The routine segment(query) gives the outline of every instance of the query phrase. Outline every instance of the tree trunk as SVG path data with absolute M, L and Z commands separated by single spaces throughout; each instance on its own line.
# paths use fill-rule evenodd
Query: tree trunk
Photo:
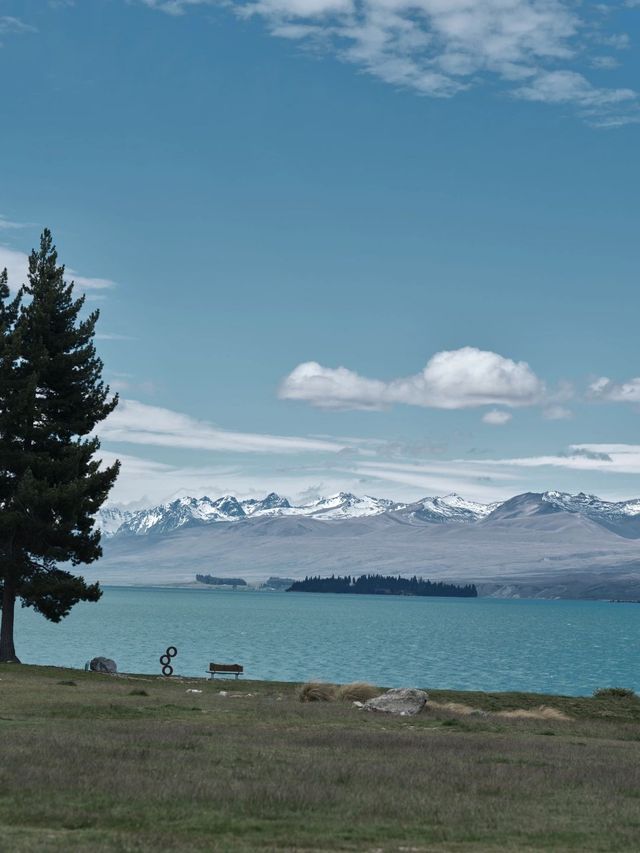
M 15 654 L 14 637 L 14 618 L 16 598 L 15 588 L 12 581 L 5 577 L 2 601 L 2 608 L 0 630 L 0 663 L 12 662 L 17 663 L 21 663 Z

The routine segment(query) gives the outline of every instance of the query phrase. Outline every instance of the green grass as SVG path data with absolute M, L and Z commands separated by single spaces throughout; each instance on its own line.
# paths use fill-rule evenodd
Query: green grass
M 113 677 L 53 668 L 0 665 L 0 851 L 294 851 L 347 850 L 387 851 L 634 851 L 640 849 L 640 701 L 635 697 L 607 695 L 591 699 L 520 694 L 491 694 L 428 690 L 438 703 L 459 702 L 488 712 L 487 716 L 465 716 L 440 708 L 409 719 L 367 714 L 346 703 L 299 703 L 297 684 L 169 679 L 146 676 Z M 534 709 L 542 704 L 569 714 L 570 721 L 505 719 L 495 715 L 499 710 Z

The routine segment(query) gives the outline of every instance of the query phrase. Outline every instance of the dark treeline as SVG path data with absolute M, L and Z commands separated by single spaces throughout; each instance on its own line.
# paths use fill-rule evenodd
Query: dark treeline
M 363 594 L 463 597 L 478 597 L 477 589 L 474 584 L 462 585 L 424 580 L 416 577 L 406 578 L 395 576 L 385 576 L 372 574 L 356 577 L 346 576 L 342 577 L 333 575 L 329 578 L 313 577 L 307 577 L 302 581 L 294 581 L 287 591 Z
M 210 585 L 247 586 L 247 584 L 245 580 L 241 578 L 224 578 L 207 575 L 196 574 L 196 579 L 198 582 Z

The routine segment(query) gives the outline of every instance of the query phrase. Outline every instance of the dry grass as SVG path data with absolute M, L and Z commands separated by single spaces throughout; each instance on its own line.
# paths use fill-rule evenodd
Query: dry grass
M 380 688 L 365 682 L 354 682 L 339 687 L 337 693 L 337 700 L 347 702 L 365 702 L 382 694 L 384 691 Z
M 567 721 L 572 718 L 557 708 L 542 705 L 532 708 L 516 708 L 505 710 L 498 710 L 493 712 L 493 716 L 504 719 L 519 720 L 544 720 Z M 489 716 L 486 711 L 458 702 L 446 702 L 428 701 L 427 710 L 462 717 L 481 715 Z
M 496 712 L 496 716 L 506 719 L 535 720 L 544 720 L 569 721 L 571 718 L 566 714 L 556 708 L 540 705 L 539 707 L 531 709 L 516 709 Z
M 303 702 L 332 702 L 336 701 L 347 702 L 363 702 L 380 695 L 385 691 L 366 682 L 355 682 L 344 685 L 338 685 L 322 682 L 307 682 L 300 688 L 299 699 Z
M 321 682 L 307 682 L 300 688 L 299 695 L 300 702 L 332 702 L 337 700 L 339 687 L 337 685 Z
M 431 710 L 448 713 L 461 716 L 466 716 L 480 713 L 479 710 L 463 703 L 451 702 L 440 702 L 429 700 L 426 706 L 427 711 Z

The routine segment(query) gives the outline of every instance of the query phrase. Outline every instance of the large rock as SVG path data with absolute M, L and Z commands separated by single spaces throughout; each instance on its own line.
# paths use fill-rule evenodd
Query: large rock
M 117 674 L 117 666 L 114 660 L 99 656 L 92 659 L 89 663 L 88 667 L 91 671 L 112 674 Z
M 389 690 L 381 696 L 370 699 L 364 705 L 364 710 L 408 716 L 417 714 L 421 712 L 425 706 L 428 699 L 428 694 L 424 691 L 413 688 L 395 688 Z

